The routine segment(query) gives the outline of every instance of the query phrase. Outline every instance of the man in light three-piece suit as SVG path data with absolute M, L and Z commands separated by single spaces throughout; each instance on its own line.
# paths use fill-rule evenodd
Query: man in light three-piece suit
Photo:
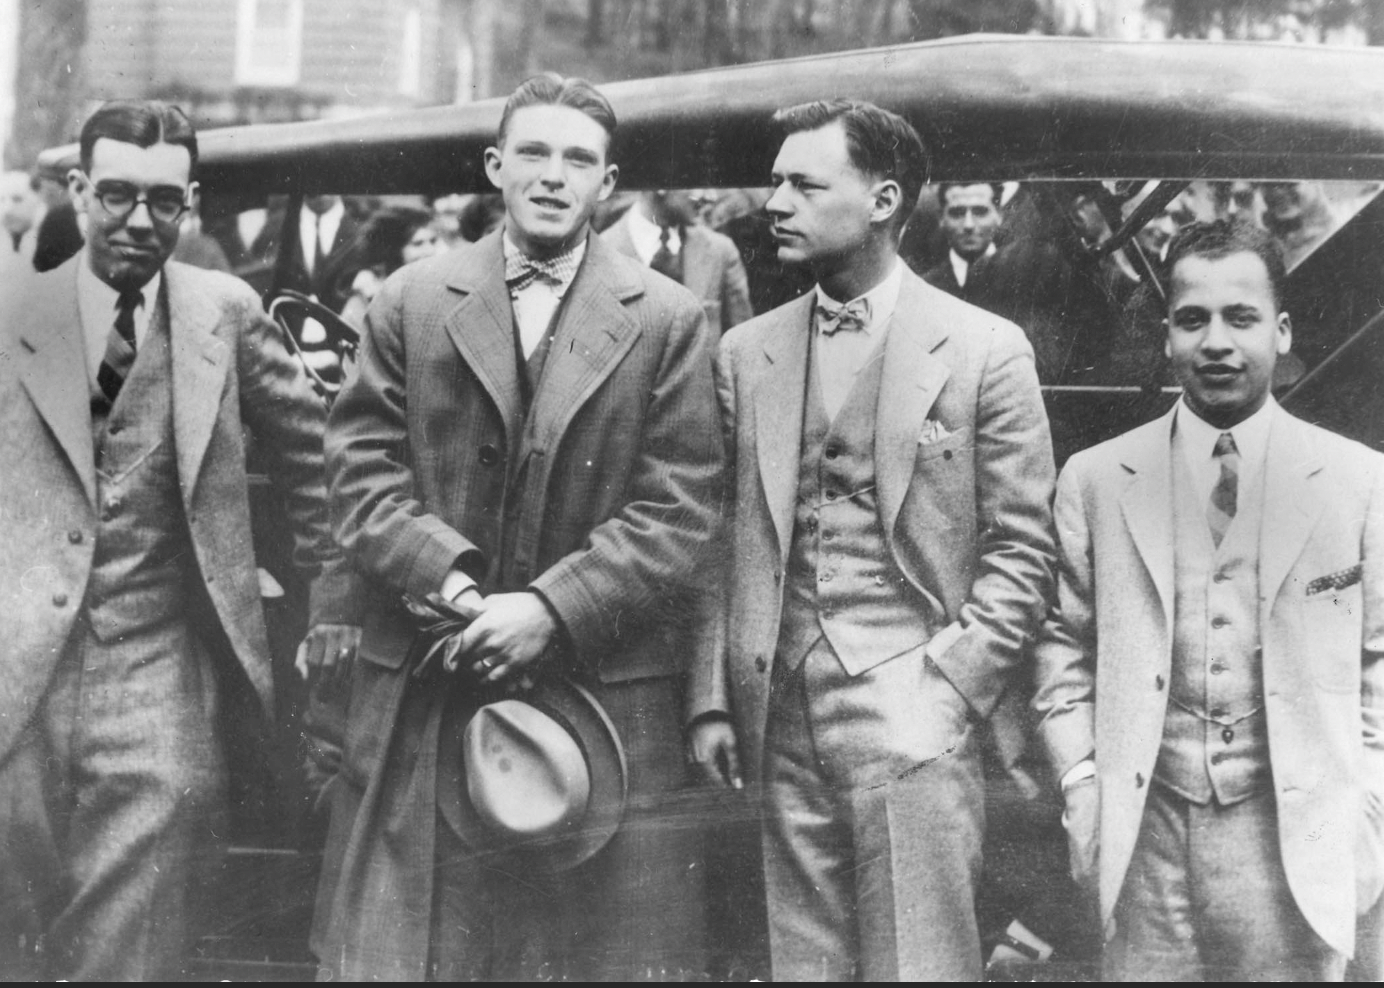
M 721 345 L 716 375 L 734 487 L 721 612 L 703 636 L 689 725 L 689 755 L 706 776 L 734 786 L 743 775 L 763 789 L 763 840 L 774 980 L 978 980 L 983 968 L 974 908 L 985 819 L 978 732 L 1000 703 L 1045 607 L 1051 580 L 1051 445 L 1030 347 L 1019 328 L 926 285 L 897 258 L 898 238 L 920 192 L 926 165 L 922 143 L 907 121 L 871 105 L 838 100 L 794 107 L 775 115 L 787 134 L 775 164 L 769 203 L 781 261 L 808 267 L 818 282 L 815 291 L 729 332 Z
M 0 978 L 158 980 L 182 976 L 190 887 L 226 812 L 226 747 L 218 733 L 218 705 L 227 683 L 246 681 L 272 716 L 272 677 L 251 535 L 244 431 L 252 432 L 293 523 L 296 561 L 312 576 L 312 631 L 302 658 L 311 665 L 350 656 L 356 632 L 346 626 L 344 589 L 323 567 L 338 559 L 328 533 L 321 455 L 325 410 L 248 287 L 233 278 L 167 261 L 195 189 L 196 135 L 182 111 L 160 103 L 122 102 L 102 106 L 81 130 L 81 165 L 69 176 L 74 202 L 87 219 L 87 245 L 64 266 L 25 281 L 2 300 L 0 358 L 0 582 Z
M 1115 980 L 1339 980 L 1355 944 L 1357 917 L 1376 904 L 1384 878 L 1384 456 L 1301 421 L 1279 408 L 1269 392 L 1276 362 L 1291 346 L 1291 324 L 1280 304 L 1284 262 L 1269 237 L 1257 228 L 1221 221 L 1185 229 L 1171 245 L 1166 350 L 1185 393 L 1168 415 L 1071 458 L 1059 481 L 1055 512 L 1061 551 L 1059 600 L 1037 651 L 1040 730 L 1065 796 L 1073 875 L 1097 907 L 1106 938 L 1105 974 Z

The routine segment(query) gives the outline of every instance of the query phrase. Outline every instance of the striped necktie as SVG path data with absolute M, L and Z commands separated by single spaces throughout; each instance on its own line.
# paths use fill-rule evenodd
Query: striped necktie
M 1220 476 L 1212 491 L 1208 511 L 1208 518 L 1214 543 L 1218 548 L 1236 513 L 1237 505 L 1240 456 L 1231 433 L 1225 432 L 1220 434 L 1214 447 L 1213 455 L 1220 465 Z
M 144 303 L 143 292 L 133 289 L 121 292 L 116 303 L 116 318 L 112 329 L 108 334 L 105 352 L 97 376 L 97 384 L 109 402 L 113 405 L 135 360 L 135 342 L 134 311 Z

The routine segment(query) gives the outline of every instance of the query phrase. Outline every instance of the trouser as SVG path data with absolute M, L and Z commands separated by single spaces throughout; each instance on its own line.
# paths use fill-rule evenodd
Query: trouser
M 980 980 L 983 964 L 974 908 L 984 828 L 984 785 L 975 728 L 964 700 L 918 648 L 852 678 L 823 637 L 795 670 L 780 654 L 776 662 L 766 733 L 764 773 L 766 808 L 763 838 L 773 980 Z
M 1115 912 L 1116 932 L 1105 952 L 1105 979 L 1127 981 L 1225 981 L 1342 980 L 1345 960 L 1313 931 L 1294 901 L 1281 860 L 1274 795 L 1272 789 L 1226 807 L 1214 802 L 1198 806 L 1156 782 L 1150 789 L 1136 846 Z
M 209 656 L 185 622 L 176 619 L 112 642 L 100 642 L 79 619 L 43 701 L 0 768 L 0 977 L 48 980 L 155 980 L 182 976 L 195 875 L 217 851 L 211 837 L 216 818 L 224 812 L 225 775 L 221 749 L 214 732 L 216 693 Z
M 436 876 L 429 956 L 429 979 L 440 981 L 473 980 L 697 980 L 705 973 L 705 895 L 699 794 L 683 787 L 685 773 L 679 696 L 672 677 L 602 685 L 594 691 L 624 743 L 628 774 L 628 798 L 622 823 L 612 840 L 590 860 L 557 876 L 520 871 L 512 859 L 486 857 L 466 845 L 440 816 L 436 819 Z

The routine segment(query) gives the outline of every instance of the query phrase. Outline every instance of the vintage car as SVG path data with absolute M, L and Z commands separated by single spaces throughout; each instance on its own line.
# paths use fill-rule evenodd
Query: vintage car
M 623 189 L 764 187 L 779 142 L 768 120 L 776 107 L 840 95 L 869 100 L 900 112 L 917 126 L 931 151 L 931 182 L 1008 182 L 1004 238 L 1033 250 L 1027 277 L 1015 283 L 1006 313 L 1028 331 L 1037 353 L 1058 459 L 1154 416 L 1175 399 L 1162 357 L 1158 227 L 1244 209 L 1282 227 L 1292 261 L 1288 303 L 1295 324 L 1295 359 L 1280 369 L 1279 399 L 1299 414 L 1384 450 L 1384 132 L 1384 50 L 1200 42 L 1125 43 L 1090 40 L 979 36 L 697 72 L 604 86 L 621 123 L 613 152 Z M 240 781 L 241 812 L 227 888 L 201 942 L 203 971 L 214 977 L 308 977 L 314 970 L 305 946 L 321 828 L 302 795 L 299 721 L 304 692 L 291 670 L 293 646 L 302 629 L 302 588 L 290 572 L 272 492 L 257 485 L 257 546 L 267 575 L 265 602 L 281 670 L 279 731 L 262 777 Z M 481 151 L 493 140 L 503 101 L 491 101 L 347 120 L 230 128 L 202 133 L 200 173 L 206 222 L 266 206 L 270 225 L 315 193 L 372 196 L 488 192 Z M 989 949 L 1020 964 L 992 966 L 994 979 L 1087 979 L 1094 975 L 1092 944 L 1081 936 L 1065 879 L 1058 801 L 1039 768 L 1027 778 L 992 772 Z M 716 932 L 721 950 L 709 978 L 764 976 L 763 930 L 754 883 L 735 879 L 755 872 L 752 804 L 725 799 L 707 825 L 720 849 Z M 282 293 L 288 256 L 298 248 L 295 223 L 269 235 L 279 249 L 241 269 L 271 302 Z M 934 215 L 922 214 L 909 231 L 910 260 L 938 258 Z M 336 354 L 348 360 L 355 333 L 314 309 Z M 1309 238 L 1291 214 L 1309 199 L 1320 215 Z M 1054 953 L 1011 939 L 1014 918 Z M 70 146 L 47 152 L 51 164 L 75 155 Z M 321 375 L 325 401 L 335 388 L 330 374 Z M 766 225 L 751 212 L 750 234 Z M 772 253 L 748 262 L 773 266 Z

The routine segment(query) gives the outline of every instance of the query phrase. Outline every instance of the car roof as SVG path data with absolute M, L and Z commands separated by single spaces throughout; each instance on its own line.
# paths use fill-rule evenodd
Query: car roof
M 621 166 L 621 188 L 728 187 L 765 185 L 779 140 L 768 120 L 775 109 L 807 100 L 840 97 L 868 100 L 899 112 L 916 124 L 932 151 L 931 180 L 1114 178 L 1384 179 L 1384 49 L 1189 41 L 1134 42 L 1046 37 L 968 36 L 960 38 L 723 68 L 602 85 L 620 121 L 613 157 Z M 244 126 L 202 131 L 199 179 L 210 192 L 247 193 L 329 192 L 374 194 L 490 190 L 482 169 L 482 150 L 493 141 L 504 99 L 329 121 Z M 75 158 L 75 145 L 44 152 L 49 165 Z

